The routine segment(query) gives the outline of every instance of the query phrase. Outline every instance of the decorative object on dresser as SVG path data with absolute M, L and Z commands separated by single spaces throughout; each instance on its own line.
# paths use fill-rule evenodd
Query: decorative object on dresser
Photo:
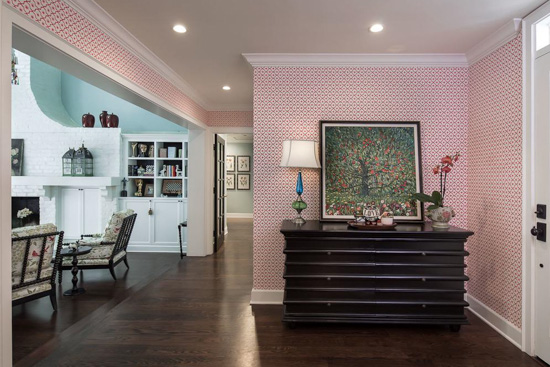
M 235 156 L 233 155 L 227 155 L 226 158 L 226 172 L 235 172 Z
M 144 192 L 145 190 L 144 196 L 147 197 L 153 197 L 154 195 L 154 185 L 152 184 L 146 184 L 145 187 Z
M 134 226 L 137 215 L 133 210 L 129 209 L 124 211 L 114 212 L 103 234 L 83 234 L 78 242 L 77 246 L 91 246 L 91 251 L 87 254 L 83 255 L 78 258 L 78 267 L 80 270 L 93 269 L 108 269 L 115 281 L 116 277 L 114 270 L 115 266 L 124 260 L 125 266 L 129 269 L 126 251 Z M 71 259 L 65 258 L 59 265 L 59 276 L 58 281 L 60 285 L 62 281 L 62 270 L 68 270 L 74 268 Z
M 102 111 L 99 116 L 99 118 L 101 125 L 103 128 L 107 128 L 107 118 L 108 114 L 107 111 Z
M 55 279 L 60 257 L 64 232 L 59 232 L 54 224 L 44 224 L 42 225 L 18 228 L 12 230 L 12 262 L 11 266 L 12 272 L 12 305 L 17 305 L 49 295 L 53 310 L 57 311 Z
M 458 160 L 460 154 L 458 151 L 454 156 L 449 155 L 445 156 L 441 159 L 440 163 L 433 168 L 433 173 L 437 175 L 439 174 L 440 182 L 440 191 L 433 191 L 431 196 L 423 193 L 418 193 L 413 195 L 414 198 L 424 203 L 429 203 L 433 204 L 428 207 L 426 216 L 432 220 L 434 228 L 449 228 L 449 221 L 456 215 L 451 206 L 444 206 L 444 200 L 446 192 L 447 174 L 451 172 L 454 165 Z
M 284 221 L 281 230 L 286 242 L 284 252 L 286 258 L 284 275 L 285 283 L 283 321 L 292 324 L 298 322 L 400 323 L 409 324 L 441 324 L 450 325 L 452 331 L 459 331 L 461 324 L 469 324 L 463 309 L 469 305 L 464 300 L 464 282 L 469 279 L 464 274 L 464 257 L 469 254 L 464 249 L 465 242 L 472 232 L 451 226 L 448 231 L 437 231 L 429 224 L 409 224 L 399 223 L 394 231 L 363 231 L 351 229 L 344 223 L 325 223 L 317 221 L 309 221 L 300 227 L 289 221 Z
M 11 139 L 11 176 L 23 176 L 23 165 L 24 143 L 24 139 Z
M 423 205 L 417 200 L 413 199 L 412 195 L 422 190 L 420 132 L 419 122 L 359 122 L 337 121 L 320 121 L 322 170 L 321 179 L 321 220 L 338 221 L 353 219 L 357 206 L 373 205 L 379 208 L 383 206 L 382 202 L 393 211 L 396 221 L 422 222 Z
M 240 172 L 250 172 L 250 156 L 237 156 L 237 171 Z
M 82 116 L 82 126 L 86 128 L 93 128 L 95 124 L 95 118 L 93 114 L 87 113 Z
M 163 179 L 162 190 L 162 194 L 170 196 L 181 196 L 182 194 L 182 182 L 181 180 L 173 179 L 165 179 L 164 181 Z
M 226 174 L 226 188 L 229 190 L 235 190 L 235 174 Z
M 123 186 L 121 191 L 120 194 L 121 197 L 127 197 L 128 195 L 128 193 L 126 189 L 126 185 L 128 181 L 125 177 L 124 177 L 122 181 L 121 181 Z
M 250 175 L 248 174 L 237 174 L 237 189 L 240 190 L 250 190 Z
M 292 222 L 296 224 L 301 224 L 305 223 L 305 219 L 302 219 L 301 212 L 307 208 L 307 204 L 303 201 L 301 196 L 303 193 L 302 168 L 321 168 L 317 154 L 318 148 L 318 142 L 307 140 L 283 140 L 283 149 L 280 167 L 295 167 L 299 169 L 298 172 L 296 187 L 297 199 L 292 204 L 292 208 L 298 212 L 297 216 Z

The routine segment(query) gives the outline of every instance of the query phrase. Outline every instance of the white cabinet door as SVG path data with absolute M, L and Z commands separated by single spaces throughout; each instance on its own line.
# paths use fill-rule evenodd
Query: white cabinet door
M 175 246 L 179 247 L 178 224 L 181 223 L 181 207 L 178 200 L 154 200 L 153 204 L 154 230 L 154 242 L 155 246 Z M 161 249 L 165 251 L 167 249 Z
M 142 246 L 151 244 L 152 240 L 151 222 L 153 217 L 148 214 L 151 203 L 150 200 L 136 199 L 134 200 L 128 199 L 126 200 L 122 200 L 123 209 L 133 209 L 137 215 L 130 241 L 130 245 Z
M 79 239 L 81 234 L 83 234 L 83 220 L 82 215 L 83 207 L 82 194 L 81 189 L 75 188 L 64 188 L 60 190 L 61 211 L 60 215 L 61 221 L 60 226 L 58 226 L 58 230 L 64 231 L 64 239 L 70 240 Z
M 80 192 L 82 193 L 83 211 L 83 230 L 82 234 L 92 234 L 103 233 L 103 229 L 101 223 L 100 191 L 99 189 L 84 189 Z

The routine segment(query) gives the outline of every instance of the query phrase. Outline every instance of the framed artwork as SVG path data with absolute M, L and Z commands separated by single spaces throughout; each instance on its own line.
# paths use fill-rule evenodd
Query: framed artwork
M 235 172 L 235 156 L 233 155 L 227 155 L 226 158 L 226 171 L 229 172 Z
M 226 188 L 229 190 L 235 190 L 235 174 L 226 174 Z
M 24 139 L 11 139 L 11 176 L 22 176 L 23 167 Z
M 321 176 L 321 221 L 346 221 L 354 218 L 354 212 L 362 212 L 368 205 L 379 209 L 381 214 L 388 209 L 393 212 L 395 221 L 408 222 L 423 222 L 423 206 L 419 201 L 412 199 L 412 194 L 422 191 L 421 151 L 419 122 L 359 122 L 337 121 L 320 121 L 322 171 Z
M 250 175 L 248 174 L 238 174 L 237 177 L 237 189 L 240 190 L 250 190 Z
M 237 156 L 237 171 L 240 172 L 250 172 L 250 156 Z
M 153 197 L 154 195 L 154 185 L 152 184 L 147 184 L 145 185 L 144 196 L 147 197 Z

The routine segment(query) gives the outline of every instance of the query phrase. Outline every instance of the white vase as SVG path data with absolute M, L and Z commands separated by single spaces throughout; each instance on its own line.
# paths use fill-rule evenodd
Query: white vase
M 432 227 L 437 228 L 450 228 L 449 221 L 456 215 L 452 207 L 448 206 L 443 206 L 445 207 L 441 207 L 428 211 L 426 216 L 432 220 Z

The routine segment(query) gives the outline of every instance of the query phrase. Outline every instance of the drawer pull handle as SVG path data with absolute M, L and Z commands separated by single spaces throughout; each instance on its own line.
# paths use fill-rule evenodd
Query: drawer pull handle
M 426 278 L 422 278 L 422 281 L 425 282 L 426 282 Z
M 332 279 L 329 277 L 327 277 L 327 281 L 330 281 Z
M 427 306 L 424 304 L 422 304 L 422 308 L 426 308 Z
M 422 252 L 422 256 L 426 256 L 426 253 L 424 252 Z
M 331 307 L 331 303 L 327 303 L 327 307 Z
M 331 252 L 327 252 L 327 255 L 331 255 Z

